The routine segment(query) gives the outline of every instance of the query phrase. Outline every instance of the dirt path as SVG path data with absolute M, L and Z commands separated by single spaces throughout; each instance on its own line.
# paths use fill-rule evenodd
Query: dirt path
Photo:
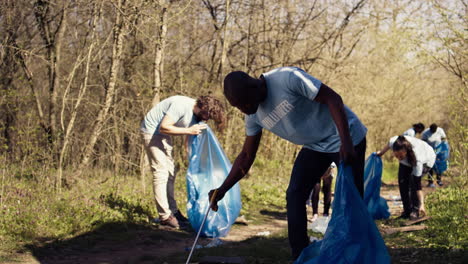
M 7 264 L 40 264 L 97 263 L 158 263 L 166 257 L 176 254 L 187 255 L 195 237 L 195 232 L 161 230 L 156 226 L 131 229 L 126 234 L 127 238 L 118 237 L 117 240 L 102 233 L 106 231 L 92 231 L 101 234 L 97 239 L 93 234 L 88 234 L 82 237 L 77 237 L 65 242 L 33 248 L 31 252 L 20 253 L 4 263 Z M 231 243 L 244 241 L 256 236 L 266 236 L 285 231 L 287 227 L 286 217 L 273 217 L 270 221 L 260 224 L 234 225 L 228 236 L 222 239 L 224 245 Z M 388 200 L 388 204 L 392 215 L 399 215 L 402 210 L 402 202 L 394 198 L 399 197 L 398 185 L 394 184 L 382 185 L 381 196 Z M 201 237 L 199 244 L 206 245 L 212 240 Z M 436 189 L 424 188 L 425 193 L 431 192 Z M 319 204 L 319 212 L 322 212 L 322 204 Z M 308 214 L 311 218 L 311 210 L 308 206 Z

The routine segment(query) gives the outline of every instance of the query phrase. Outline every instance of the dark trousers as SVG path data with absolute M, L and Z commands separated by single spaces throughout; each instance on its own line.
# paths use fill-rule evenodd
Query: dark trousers
M 412 175 L 412 167 L 407 166 L 400 163 L 399 167 L 398 176 L 399 189 L 404 211 L 403 214 L 408 215 L 414 211 L 419 211 L 420 203 L 416 192 L 421 189 L 421 177 L 417 177 Z
M 293 258 L 296 259 L 304 248 L 308 246 L 309 240 L 307 233 L 307 223 L 306 202 L 312 189 L 319 181 L 332 162 L 339 164 L 339 153 L 324 153 L 302 148 L 295 161 L 286 195 L 287 203 L 288 231 L 288 235 Z M 366 139 L 364 138 L 359 144 L 355 146 L 356 158 L 351 165 L 353 169 L 354 179 L 355 184 L 362 197 L 364 188 L 363 183 L 363 177 L 365 157 Z
M 311 202 L 312 206 L 313 214 L 318 214 L 318 211 L 319 197 L 320 190 L 321 188 L 324 196 L 324 209 L 323 213 L 324 215 L 328 215 L 329 214 L 329 210 L 331 203 L 331 189 L 333 178 L 331 175 L 327 175 L 323 177 L 322 178 L 322 187 L 320 181 L 314 186 L 311 196 Z
M 431 168 L 428 173 L 428 183 L 431 184 L 434 182 L 433 178 L 434 174 L 436 174 L 436 178 L 438 182 L 441 181 L 442 177 L 442 174 L 437 174 L 434 169 Z

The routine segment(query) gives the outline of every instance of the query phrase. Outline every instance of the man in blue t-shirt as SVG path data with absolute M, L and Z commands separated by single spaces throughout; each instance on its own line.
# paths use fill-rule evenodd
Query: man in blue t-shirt
M 356 188 L 363 197 L 363 173 L 364 167 L 367 129 L 350 109 L 344 105 L 340 96 L 333 90 L 301 69 L 294 67 L 282 67 L 263 74 L 258 78 L 254 78 L 243 72 L 238 71 L 229 73 L 224 80 L 224 94 L 230 104 L 245 113 L 246 138 L 241 152 L 237 157 L 229 174 L 224 182 L 217 190 L 212 209 L 217 210 L 217 201 L 221 200 L 226 192 L 247 173 L 254 161 L 262 135 L 262 129 L 266 129 L 287 140 L 303 147 L 296 159 L 287 191 L 287 210 L 289 241 L 291 246 L 293 259 L 297 258 L 301 252 L 309 243 L 307 228 L 306 201 L 312 189 L 332 162 L 339 163 L 340 159 L 352 166 Z M 211 190 L 209 195 L 211 200 L 215 190 Z

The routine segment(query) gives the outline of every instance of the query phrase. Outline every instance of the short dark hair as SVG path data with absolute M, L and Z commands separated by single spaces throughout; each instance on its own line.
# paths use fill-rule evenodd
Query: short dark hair
M 200 96 L 197 100 L 196 104 L 200 109 L 205 111 L 208 112 L 208 118 L 213 120 L 215 123 L 218 130 L 222 130 L 224 128 L 225 122 L 225 113 L 223 104 L 217 99 L 211 96 Z
M 434 133 L 437 131 L 438 126 L 434 123 L 430 125 L 430 130 L 433 134 Z
M 249 95 L 249 91 L 256 88 L 257 84 L 254 79 L 246 73 L 241 71 L 234 71 L 226 75 L 224 79 L 224 94 L 230 103 L 237 103 Z
M 419 122 L 420 123 L 413 124 L 413 128 L 416 130 L 414 131 L 421 132 L 423 131 L 425 127 L 423 123 Z

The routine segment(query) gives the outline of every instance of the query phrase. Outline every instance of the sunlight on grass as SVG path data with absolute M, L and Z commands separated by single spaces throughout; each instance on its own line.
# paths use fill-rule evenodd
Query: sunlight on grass
M 24 249 L 26 245 L 41 249 L 43 244 L 57 245 L 64 248 L 81 246 L 87 249 L 105 238 L 115 242 L 133 240 L 138 240 L 138 232 L 158 232 L 150 223 L 152 218 L 157 216 L 153 198 L 150 174 L 146 178 L 143 184 L 137 175 L 115 175 L 109 171 L 97 170 L 88 173 L 75 180 L 72 188 L 63 189 L 61 193 L 55 192 L 46 178 L 39 182 L 33 174 L 28 178 L 12 176 L 5 181 L 2 199 L 0 226 L 0 259 L 7 260 L 9 253 Z M 467 177 L 447 175 L 453 179 L 449 186 L 427 195 L 427 209 L 432 218 L 425 222 L 429 229 L 415 232 L 393 234 L 384 237 L 394 262 L 412 257 L 405 249 L 412 248 L 426 251 L 438 255 L 447 255 L 449 259 L 458 260 L 462 251 L 468 248 L 468 227 L 466 219 L 466 210 L 468 206 Z M 241 213 L 250 221 L 249 225 L 265 224 L 273 219 L 286 220 L 286 205 L 285 194 L 289 179 L 292 164 L 260 159 L 246 178 L 241 181 L 241 190 L 243 207 Z M 290 255 L 286 228 L 282 231 L 267 237 L 252 237 L 246 240 L 215 248 L 198 250 L 194 256 L 195 260 L 207 255 L 234 256 L 243 256 L 247 263 L 288 263 Z M 187 198 L 184 173 L 180 173 L 176 181 L 176 194 L 180 209 L 185 211 L 185 202 Z M 386 162 L 384 166 L 383 182 L 395 182 L 397 178 L 398 163 Z M 193 233 L 181 232 L 169 234 L 153 235 L 158 242 L 163 238 L 178 241 L 193 237 Z M 150 254 L 141 257 L 150 261 L 185 261 L 185 254 L 175 254 L 169 257 L 158 257 Z M 395 226 L 403 225 L 403 221 L 391 220 L 378 221 L 378 225 Z M 310 231 L 309 235 L 320 238 L 324 235 Z M 16 175 L 13 168 L 9 168 L 10 175 Z M 145 243 L 155 243 L 150 236 Z M 233 226 L 238 231 L 243 226 Z M 86 234 L 84 238 L 79 237 Z
M 385 184 L 393 183 L 397 183 L 398 181 L 398 172 L 399 164 L 398 162 L 393 160 L 394 161 L 383 161 L 383 165 L 382 182 L 387 183 Z
M 95 226 L 109 222 L 148 223 L 151 216 L 155 214 L 155 210 L 152 197 L 148 191 L 145 195 L 139 188 L 138 179 L 134 177 L 116 177 L 112 180 L 107 180 L 113 174 L 103 174 L 98 170 L 95 174 L 79 180 L 72 189 L 65 189 L 60 193 L 54 191 L 50 184 L 40 184 L 37 180 L 12 177 L 7 179 L 4 183 L 4 195 L 2 201 L 0 224 L 0 239 L 2 246 L 2 250 L 18 248 L 25 244 L 32 243 L 45 238 L 48 240 L 63 239 L 92 230 Z

